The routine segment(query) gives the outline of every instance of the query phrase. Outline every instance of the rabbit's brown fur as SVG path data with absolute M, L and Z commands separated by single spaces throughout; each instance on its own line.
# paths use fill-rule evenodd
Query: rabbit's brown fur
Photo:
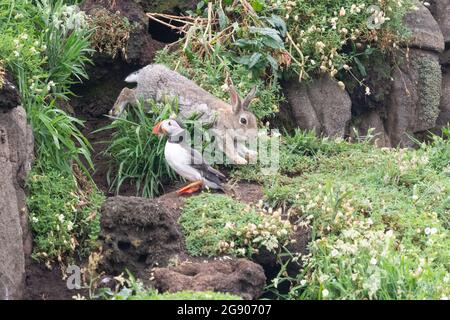
M 216 139 L 217 145 L 235 164 L 248 164 L 246 159 L 255 160 L 258 153 L 247 148 L 244 142 L 256 137 L 257 123 L 256 117 L 247 109 L 256 92 L 254 88 L 244 100 L 240 98 L 233 85 L 229 84 L 231 103 L 227 103 L 206 91 L 187 78 L 159 64 L 151 64 L 126 77 L 125 82 L 136 82 L 138 86 L 134 89 L 124 88 L 110 112 L 111 115 L 120 116 L 127 104 L 136 105 L 137 101 L 152 99 L 156 101 L 162 101 L 166 98 L 178 98 L 179 117 L 186 119 L 195 114 L 201 115 L 199 121 L 212 124 L 212 130 Z

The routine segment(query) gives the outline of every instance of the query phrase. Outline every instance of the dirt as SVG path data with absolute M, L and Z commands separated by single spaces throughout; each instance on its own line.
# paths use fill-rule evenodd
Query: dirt
M 87 290 L 71 290 L 67 288 L 66 281 L 62 279 L 62 271 L 56 266 L 50 270 L 44 265 L 35 261 L 28 261 L 26 269 L 25 289 L 24 296 L 24 300 L 72 300 L 75 295 L 79 294 L 86 297 Z

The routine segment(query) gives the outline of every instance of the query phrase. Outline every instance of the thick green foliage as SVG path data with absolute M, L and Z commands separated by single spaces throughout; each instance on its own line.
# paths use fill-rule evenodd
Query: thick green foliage
M 104 153 L 111 159 L 111 165 L 108 175 L 108 180 L 111 188 L 119 195 L 121 186 L 128 180 L 134 184 L 136 188 L 136 194 L 146 197 L 153 197 L 159 194 L 163 189 L 163 182 L 168 182 L 178 179 L 176 175 L 166 162 L 164 156 L 165 139 L 153 134 L 152 130 L 155 125 L 162 120 L 167 119 L 173 114 L 177 112 L 177 108 L 172 106 L 177 103 L 172 102 L 168 102 L 164 104 L 157 104 L 152 102 L 148 104 L 150 108 L 150 112 L 146 112 L 143 104 L 133 108 L 129 108 L 124 115 L 116 119 L 109 125 L 99 130 L 112 130 L 111 140 L 107 141 L 108 146 Z
M 70 262 L 77 257 L 82 258 L 88 256 L 91 250 L 97 246 L 97 239 L 100 229 L 100 219 L 98 211 L 103 201 L 103 196 L 92 183 L 81 176 L 77 179 L 69 173 L 48 166 L 44 167 L 37 163 L 29 175 L 27 186 L 29 194 L 27 201 L 31 229 L 33 233 L 34 246 L 33 257 L 49 263 L 57 260 L 61 262 Z
M 268 214 L 259 209 L 240 203 L 225 195 L 204 193 L 187 199 L 182 215 L 179 220 L 186 238 L 186 246 L 189 253 L 195 256 L 205 255 L 212 256 L 223 253 L 241 256 L 251 255 L 262 247 L 270 251 L 277 251 L 288 239 L 291 229 L 288 221 L 283 221 L 279 214 Z

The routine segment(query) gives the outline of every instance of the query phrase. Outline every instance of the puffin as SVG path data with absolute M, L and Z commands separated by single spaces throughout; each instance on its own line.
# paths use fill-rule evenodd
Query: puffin
M 224 182 L 227 178 L 223 174 L 209 165 L 198 151 L 190 146 L 186 142 L 186 132 L 175 119 L 167 119 L 156 124 L 151 133 L 158 135 L 166 135 L 168 139 L 165 144 L 164 155 L 169 166 L 179 175 L 192 183 L 176 191 L 179 195 L 191 194 L 203 188 L 210 189 L 216 189 L 224 191 Z

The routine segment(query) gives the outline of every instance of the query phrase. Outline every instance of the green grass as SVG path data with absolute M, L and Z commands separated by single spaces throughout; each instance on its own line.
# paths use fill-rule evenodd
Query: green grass
M 170 117 L 177 112 L 176 102 L 168 102 L 163 104 L 149 103 L 151 109 L 148 113 L 142 103 L 136 107 L 128 109 L 123 116 L 116 118 L 111 124 L 99 130 L 112 130 L 111 140 L 104 142 L 108 144 L 105 153 L 110 159 L 110 168 L 108 172 L 108 179 L 111 189 L 119 194 L 122 186 L 127 181 L 135 185 L 136 194 L 145 197 L 153 197 L 159 194 L 163 191 L 163 184 L 178 179 L 177 175 L 167 164 L 164 157 L 164 149 L 166 140 L 156 135 L 152 134 L 153 127 L 159 122 Z
M 366 144 L 348 144 L 338 152 L 326 153 L 316 153 L 312 156 L 315 163 L 312 168 L 300 175 L 292 177 L 280 176 L 274 179 L 264 181 L 265 198 L 274 206 L 285 206 L 291 217 L 297 217 L 297 224 L 311 228 L 312 240 L 309 246 L 310 254 L 301 258 L 305 264 L 303 269 L 294 279 L 281 274 L 274 283 L 289 282 L 291 286 L 289 293 L 280 297 L 287 299 L 436 299 L 448 297 L 450 293 L 450 258 L 449 251 L 450 239 L 448 235 L 450 212 L 450 170 L 449 141 L 435 136 L 432 145 L 423 145 L 417 150 L 399 149 L 379 149 Z
M 58 108 L 62 100 L 68 100 L 72 94 L 70 90 L 71 85 L 88 77 L 83 67 L 90 62 L 89 57 L 92 51 L 89 47 L 89 38 L 91 31 L 85 22 L 84 14 L 76 11 L 74 7 L 66 5 L 75 1 L 50 1 L 46 0 L 32 1 L 16 1 L 0 0 L 0 33 L 2 37 L 0 44 L 0 53 L 6 70 L 13 76 L 18 87 L 23 105 L 27 112 L 28 121 L 32 127 L 35 140 L 37 158 L 62 171 L 71 172 L 74 162 L 87 173 L 93 166 L 90 156 L 91 147 L 79 129 L 82 125 L 81 121 L 72 117 L 65 111 Z

